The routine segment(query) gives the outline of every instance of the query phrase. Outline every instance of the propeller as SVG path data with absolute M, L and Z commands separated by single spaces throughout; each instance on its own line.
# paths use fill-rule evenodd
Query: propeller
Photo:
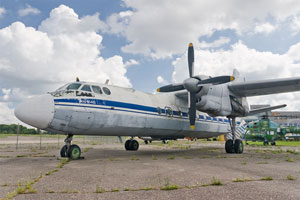
M 194 50 L 193 45 L 194 44 L 190 43 L 188 49 L 188 60 L 189 78 L 185 80 L 181 83 L 172 84 L 161 87 L 156 90 L 159 92 L 172 92 L 186 89 L 189 93 L 189 115 L 190 127 L 193 131 L 194 129 L 196 117 L 196 93 L 200 91 L 202 86 L 211 85 L 216 85 L 226 83 L 234 80 L 234 76 L 220 76 L 208 78 L 209 79 L 199 80 L 199 78 L 194 78 Z

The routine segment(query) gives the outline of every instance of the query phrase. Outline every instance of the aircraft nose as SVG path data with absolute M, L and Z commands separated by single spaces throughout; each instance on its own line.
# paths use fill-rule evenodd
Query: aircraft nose
M 25 123 L 37 128 L 44 129 L 46 129 L 52 121 L 53 120 L 54 112 L 54 101 L 53 97 L 49 94 L 45 94 L 45 95 L 36 96 L 27 100 L 26 100 L 18 105 L 15 110 L 15 116 L 20 120 Z

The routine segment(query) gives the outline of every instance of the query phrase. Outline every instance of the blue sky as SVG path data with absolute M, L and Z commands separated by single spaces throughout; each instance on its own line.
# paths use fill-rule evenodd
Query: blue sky
M 300 76 L 299 66 L 300 54 L 297 50 L 300 45 L 300 3 L 296 1 L 283 2 L 279 0 L 245 1 L 230 0 L 226 1 L 218 0 L 204 1 L 192 0 L 166 1 L 128 0 L 117 1 L 105 0 L 71 0 L 67 1 L 49 0 L 1 0 L 0 5 L 0 46 L 2 53 L 0 51 L 0 111 L 5 110 L 12 113 L 16 104 L 26 97 L 53 90 L 61 84 L 72 81 L 77 75 L 83 80 L 98 82 L 103 82 L 109 78 L 113 84 L 133 88 L 147 92 L 153 92 L 156 88 L 168 83 L 179 82 L 187 78 L 186 52 L 189 41 L 194 43 L 196 59 L 195 70 L 196 74 L 215 75 L 223 75 L 232 73 L 233 68 L 238 68 L 241 74 L 247 80 Z M 285 103 L 287 96 L 277 95 L 273 97 L 261 97 L 250 99 L 250 104 L 259 102 L 271 104 Z M 288 109 L 293 110 L 298 109 L 297 94 L 288 94 L 289 100 L 295 100 Z M 14 120 L 12 116 L 9 122 Z M 5 121 L 3 116 L 0 120 Z

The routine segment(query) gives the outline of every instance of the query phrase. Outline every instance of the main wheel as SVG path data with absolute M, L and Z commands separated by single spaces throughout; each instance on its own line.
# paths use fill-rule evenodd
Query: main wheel
M 264 141 L 263 144 L 265 146 L 269 145 L 268 141 Z
M 131 140 L 130 143 L 129 147 L 130 145 L 130 150 L 136 151 L 136 149 L 137 151 L 139 147 L 139 143 L 135 140 Z
M 61 148 L 60 153 L 61 157 L 64 157 L 62 158 L 67 157 L 67 145 L 65 145 Z
M 235 139 L 234 148 L 235 153 L 241 154 L 242 152 L 243 154 L 243 142 L 241 140 L 237 139 L 236 141 Z
M 230 139 L 226 141 L 225 146 L 226 153 L 234 153 L 234 151 L 233 140 Z
M 132 140 L 127 140 L 125 143 L 125 149 L 128 150 L 126 151 L 131 150 L 130 147 L 130 141 Z
M 81 154 L 81 150 L 79 146 L 77 145 L 71 145 L 69 150 L 68 151 L 68 157 L 73 160 L 79 159 Z
M 146 144 L 148 144 L 148 141 L 146 140 L 143 142 Z
M 276 145 L 276 142 L 274 141 L 272 142 L 271 143 L 272 146 Z

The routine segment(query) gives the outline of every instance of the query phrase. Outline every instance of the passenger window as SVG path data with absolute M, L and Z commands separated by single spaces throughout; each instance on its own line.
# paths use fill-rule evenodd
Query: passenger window
M 98 86 L 94 86 L 93 84 L 92 88 L 94 92 L 98 94 L 102 94 L 102 91 L 100 87 Z
M 111 93 L 111 92 L 107 87 L 103 87 L 103 90 L 105 94 L 110 95 Z
M 74 83 L 72 84 L 71 84 L 65 89 L 70 90 L 76 90 L 82 85 L 78 83 Z
M 83 91 L 91 92 L 91 89 L 89 85 L 85 85 L 80 89 Z

